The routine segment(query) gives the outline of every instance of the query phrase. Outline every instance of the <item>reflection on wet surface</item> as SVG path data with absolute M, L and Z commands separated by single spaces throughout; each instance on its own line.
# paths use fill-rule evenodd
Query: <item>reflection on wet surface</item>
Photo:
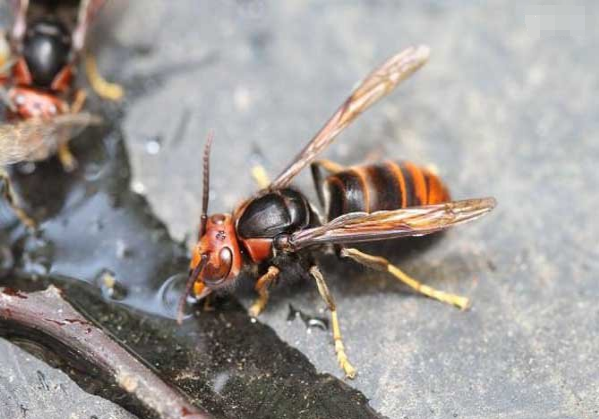
M 289 304 L 289 311 L 287 319 L 288 321 L 292 321 L 299 317 L 308 329 L 317 328 L 323 330 L 328 330 L 329 322 L 325 317 L 320 317 L 307 314 L 301 310 L 297 309 L 291 304 Z
M 144 198 L 129 191 L 129 169 L 123 141 L 116 130 L 106 127 L 92 130 L 73 144 L 80 164 L 76 172 L 70 175 L 63 173 L 56 161 L 43 162 L 32 172 L 13 171 L 16 186 L 29 206 L 42 221 L 40 231 L 32 235 L 12 219 L 9 211 L 2 211 L 2 235 L 11 246 L 2 246 L 0 264 L 4 285 L 9 284 L 9 279 L 22 278 L 18 283 L 39 287 L 47 280 L 61 286 L 72 303 L 187 395 L 191 401 L 208 409 L 218 417 L 298 417 L 326 417 L 361 418 L 378 416 L 368 405 L 365 396 L 332 376 L 319 374 L 305 356 L 280 340 L 270 328 L 252 320 L 241 305 L 231 297 L 217 299 L 215 311 L 190 313 L 181 328 L 173 320 L 178 299 L 186 278 L 188 260 L 185 246 L 172 241 L 163 224 L 153 216 Z M 99 384 L 94 375 L 71 366 L 71 359 L 61 359 L 78 382 L 84 387 L 119 403 L 119 394 Z M 290 317 L 299 317 L 310 327 L 327 328 L 327 321 L 291 309 Z M 44 343 L 44 336 L 28 335 L 28 340 Z M 33 277 L 44 279 L 36 282 L 30 281 Z

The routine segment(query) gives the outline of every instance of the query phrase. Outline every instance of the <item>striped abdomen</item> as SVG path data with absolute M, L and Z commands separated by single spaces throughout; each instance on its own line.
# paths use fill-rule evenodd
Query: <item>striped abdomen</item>
M 329 221 L 341 215 L 352 212 L 372 212 L 382 210 L 394 210 L 414 206 L 443 203 L 450 200 L 450 196 L 446 188 L 437 176 L 428 170 L 408 162 L 395 162 L 390 161 L 379 164 L 359 166 L 355 166 L 328 176 L 321 185 L 324 199 L 324 207 Z

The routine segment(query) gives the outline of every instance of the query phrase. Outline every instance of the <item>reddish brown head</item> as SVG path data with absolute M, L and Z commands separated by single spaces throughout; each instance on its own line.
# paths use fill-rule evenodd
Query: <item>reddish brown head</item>
M 186 289 L 179 304 L 178 321 L 182 322 L 183 309 L 186 297 L 193 291 L 196 298 L 200 299 L 206 296 L 216 289 L 230 284 L 238 275 L 242 266 L 242 256 L 236 234 L 234 221 L 230 214 L 215 214 L 209 217 L 207 214 L 209 194 L 209 154 L 213 138 L 210 134 L 204 152 L 203 199 L 201 221 L 198 242 L 193 251 L 190 266 L 190 271 Z
M 190 266 L 190 271 L 195 283 L 194 290 L 196 296 L 200 296 L 205 288 L 214 289 L 225 285 L 227 281 L 236 278 L 241 268 L 242 258 L 235 231 L 234 223 L 230 214 L 215 214 L 208 218 L 198 243 L 193 251 Z

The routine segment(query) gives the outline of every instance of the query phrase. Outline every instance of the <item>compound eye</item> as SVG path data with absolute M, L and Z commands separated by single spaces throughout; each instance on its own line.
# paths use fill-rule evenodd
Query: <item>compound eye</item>
M 220 250 L 219 255 L 218 265 L 214 266 L 213 264 L 209 263 L 204 270 L 203 278 L 204 282 L 210 285 L 217 285 L 221 283 L 228 275 L 232 267 L 233 261 L 233 256 L 232 251 L 227 247 L 225 247 Z
M 228 275 L 231 269 L 233 261 L 233 256 L 232 252 L 228 247 L 224 247 L 219 253 L 220 263 L 220 268 L 219 272 L 222 278 L 226 278 Z

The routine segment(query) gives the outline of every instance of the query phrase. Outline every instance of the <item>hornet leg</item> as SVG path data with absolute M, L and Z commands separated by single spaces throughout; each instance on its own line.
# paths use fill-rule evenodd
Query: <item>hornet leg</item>
M 65 139 L 59 146 L 57 153 L 60 162 L 66 172 L 71 172 L 77 168 L 77 161 L 76 159 L 70 150 L 68 142 L 70 141 Z M 78 113 L 82 110 L 87 97 L 86 92 L 82 89 L 80 89 L 76 92 L 74 100 L 70 107 L 70 113 Z
M 13 63 L 11 57 L 11 48 L 6 35 L 4 31 L 0 30 L 0 77 L 4 76 L 8 76 L 9 70 Z
M 87 54 L 85 58 L 85 64 L 86 74 L 92 88 L 101 98 L 113 101 L 117 101 L 122 99 L 124 95 L 124 90 L 122 86 L 118 84 L 108 82 L 100 75 L 95 57 L 91 54 Z
M 265 167 L 259 164 L 251 167 L 251 174 L 254 180 L 257 184 L 260 189 L 266 189 L 270 184 L 270 180 L 267 173 Z
M 253 317 L 258 317 L 261 312 L 263 311 L 267 304 L 269 296 L 269 292 L 268 290 L 271 284 L 275 281 L 281 271 L 276 266 L 270 266 L 267 272 L 259 278 L 254 287 L 258 294 L 258 297 L 249 309 L 248 314 Z
M 396 278 L 416 291 L 430 298 L 449 304 L 454 305 L 461 309 L 466 309 L 469 303 L 468 298 L 444 292 L 423 284 L 407 275 L 383 257 L 375 256 L 364 253 L 354 248 L 345 248 L 341 250 L 341 257 L 349 258 L 363 265 L 376 270 L 388 272 Z
M 254 181 L 258 186 L 261 190 L 265 189 L 269 186 L 271 181 L 269 177 L 268 173 L 264 165 L 264 159 L 260 150 L 257 146 L 250 158 L 251 169 L 250 170 L 251 175 Z
M 75 97 L 70 107 L 70 112 L 73 113 L 78 113 L 82 111 L 84 105 L 87 98 L 87 93 L 82 89 L 78 89 L 75 94 Z
M 331 314 L 331 320 L 333 332 L 333 336 L 335 345 L 335 350 L 339 364 L 344 371 L 346 377 L 351 379 L 356 376 L 357 371 L 351 364 L 346 355 L 341 333 L 337 314 L 336 305 L 332 296 L 330 293 L 320 269 L 315 265 L 310 268 L 310 275 L 315 279 L 317 286 L 320 295 L 327 305 Z
M 69 147 L 68 142 L 62 142 L 59 147 L 57 153 L 58 158 L 63 168 L 67 172 L 72 172 L 77 168 L 78 164 L 76 159 L 72 153 Z
M 8 175 L 4 169 L 0 167 L 0 182 L 4 182 L 4 186 L 2 189 L 2 194 L 8 203 L 11 208 L 22 223 L 26 226 L 31 229 L 35 229 L 37 225 L 36 221 L 28 215 L 24 209 L 18 204 L 18 199 L 12 188 L 10 179 Z

